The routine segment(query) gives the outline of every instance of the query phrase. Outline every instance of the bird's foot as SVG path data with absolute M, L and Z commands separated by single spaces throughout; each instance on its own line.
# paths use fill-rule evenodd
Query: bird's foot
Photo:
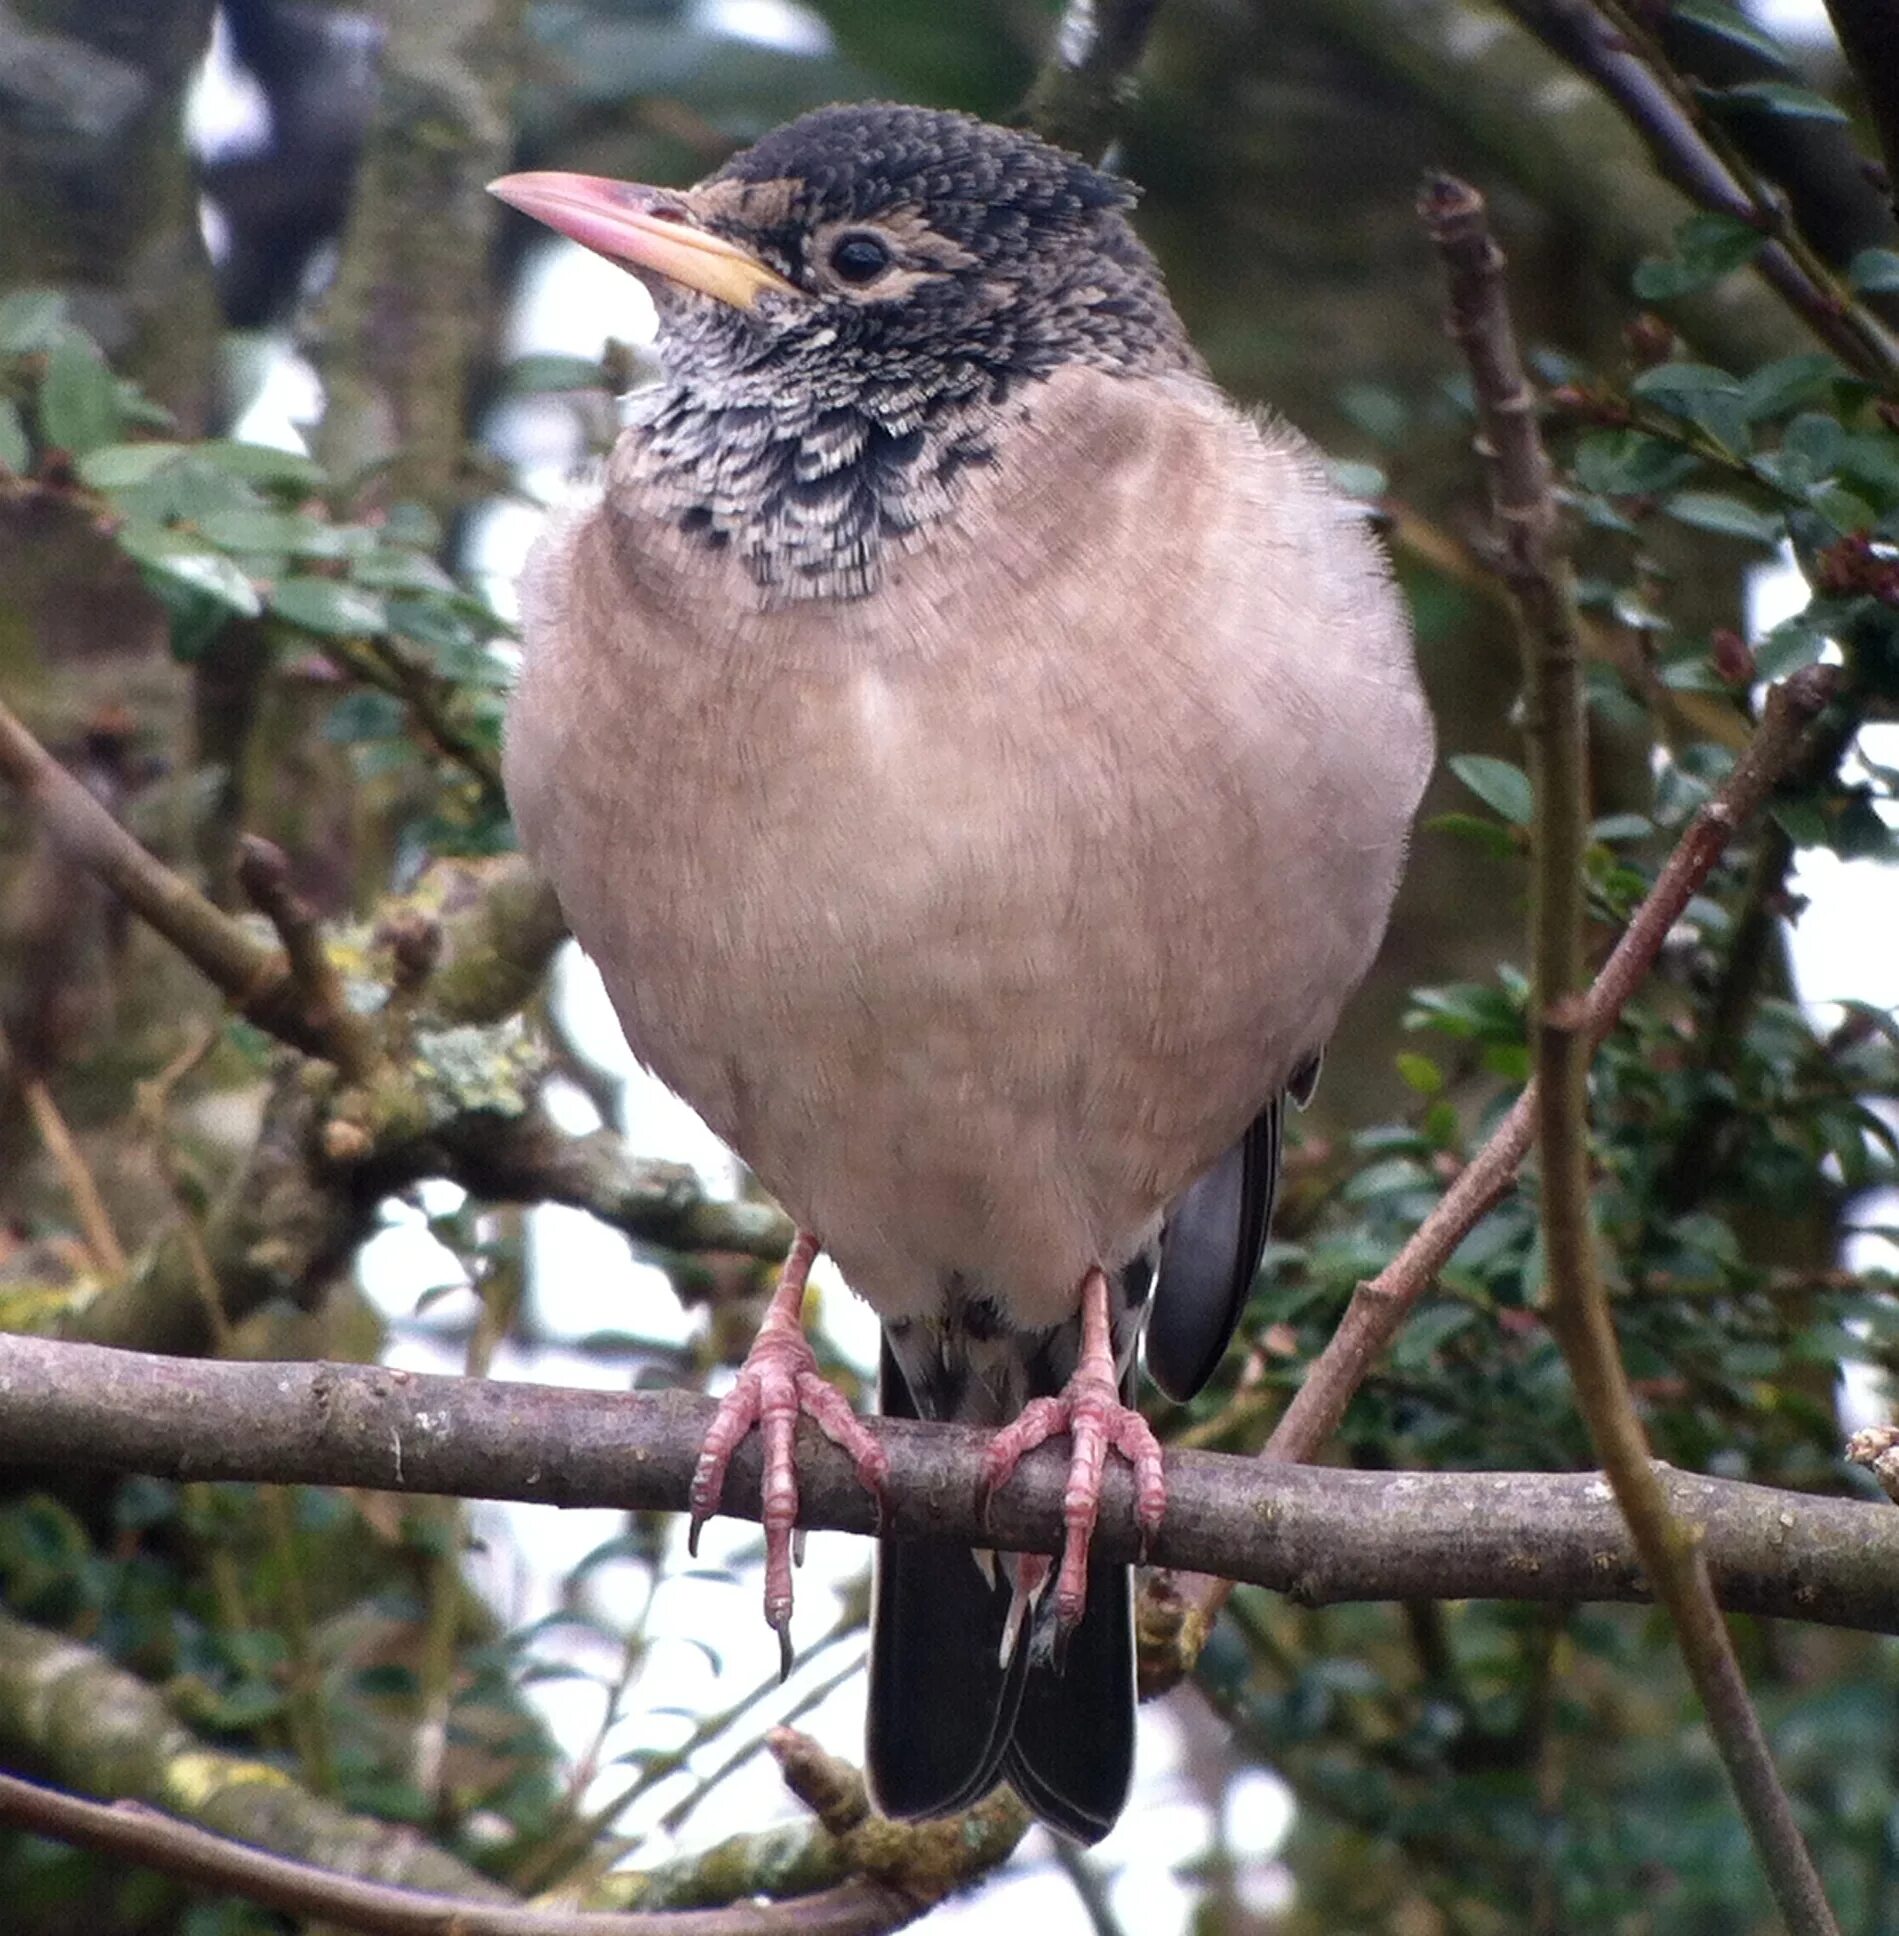
M 859 1480 L 881 1508 L 888 1467 L 887 1454 L 837 1390 L 823 1379 L 801 1324 L 806 1279 L 820 1247 L 816 1238 L 802 1231 L 796 1237 L 761 1328 L 739 1370 L 735 1388 L 723 1398 L 705 1437 L 690 1488 L 689 1551 L 696 1554 L 701 1525 L 719 1507 L 730 1457 L 755 1424 L 763 1438 L 762 1519 L 766 1546 L 765 1617 L 780 1638 L 781 1674 L 788 1674 L 792 1659 L 789 1628 L 793 1599 L 793 1542 L 799 1502 L 794 1438 L 800 1412 L 811 1416 L 826 1436 L 853 1458 Z
M 1069 1633 L 1079 1622 L 1086 1606 L 1089 1547 L 1099 1512 L 1102 1481 L 1109 1448 L 1119 1451 L 1134 1467 L 1136 1513 L 1143 1557 L 1164 1516 L 1166 1492 L 1160 1447 L 1148 1423 L 1121 1399 L 1110 1337 L 1107 1279 L 1097 1268 L 1084 1280 L 1082 1298 L 1082 1349 L 1074 1372 L 1059 1396 L 1034 1398 L 1012 1424 L 998 1432 L 986 1449 L 978 1493 L 984 1507 L 1026 1453 L 1065 1430 L 1072 1435 L 1072 1448 L 1064 1502 L 1065 1539 L 1055 1585 L 1055 1615 L 1059 1631 Z

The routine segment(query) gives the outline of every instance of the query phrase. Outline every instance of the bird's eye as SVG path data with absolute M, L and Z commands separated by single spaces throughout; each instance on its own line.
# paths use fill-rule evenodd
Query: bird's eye
M 861 285 L 872 281 L 888 267 L 892 259 L 891 249 L 875 234 L 855 232 L 844 235 L 833 244 L 829 253 L 829 266 L 845 282 Z

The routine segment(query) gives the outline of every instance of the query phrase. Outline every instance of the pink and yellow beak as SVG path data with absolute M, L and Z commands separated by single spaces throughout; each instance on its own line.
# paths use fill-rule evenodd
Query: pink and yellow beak
M 489 193 L 565 236 L 643 276 L 656 276 L 743 310 L 752 308 L 766 292 L 797 294 L 795 286 L 739 246 L 694 225 L 675 194 L 658 188 L 557 171 L 512 174 L 489 184 Z

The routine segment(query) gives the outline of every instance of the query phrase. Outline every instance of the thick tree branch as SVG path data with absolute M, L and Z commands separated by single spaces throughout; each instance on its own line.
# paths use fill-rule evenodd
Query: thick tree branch
M 1525 727 L 1536 807 L 1532 840 L 1531 973 L 1537 1140 L 1541 1153 L 1540 1218 L 1548 1276 L 1547 1317 L 1571 1373 L 1576 1399 L 1650 1579 L 1662 1600 L 1782 1914 L 1799 1936 L 1834 1936 L 1837 1928 L 1745 1685 L 1695 1535 L 1675 1516 L 1654 1464 L 1621 1358 L 1600 1269 L 1590 1170 L 1588 1076 L 1592 1047 L 1586 998 L 1584 861 L 1589 819 L 1586 720 L 1575 598 L 1549 466 L 1508 309 L 1501 252 L 1490 235 L 1482 198 L 1463 182 L 1440 177 L 1427 188 L 1420 210 L 1443 259 L 1449 291 L 1448 325 L 1470 367 L 1502 575 L 1511 588 L 1523 658 Z
M 411 1829 L 352 1813 L 304 1789 L 272 1763 L 214 1745 L 181 1723 L 158 1690 L 92 1648 L 0 1612 L 0 1753 L 9 1763 L 24 1763 L 67 1786 L 139 1801 L 190 1818 L 203 1829 L 335 1871 L 455 1896 L 467 1903 L 508 1901 L 503 1888 Z
M 713 1403 L 694 1394 L 623 1395 L 342 1365 L 209 1363 L 0 1336 L 0 1462 L 88 1466 L 168 1477 L 309 1483 L 637 1510 L 682 1510 Z M 1169 1453 L 1169 1511 L 1153 1555 L 1162 1565 L 1226 1574 L 1307 1600 L 1501 1597 L 1540 1600 L 1642 1600 L 1641 1567 L 1606 1488 L 1597 1475 L 1375 1473 L 1275 1466 L 1226 1454 Z M 1718 1590 L 1737 1609 L 1899 1633 L 1899 1516 L 1869 1502 L 1817 1497 L 1666 1471 L 1669 1495 L 1700 1530 Z M 976 1496 L 985 1434 L 973 1428 L 879 1420 L 872 1425 L 892 1459 L 885 1529 L 894 1535 L 962 1538 L 1011 1550 L 1053 1550 L 1061 1538 L 1065 1453 L 1057 1446 L 1030 1456 L 984 1520 Z M 848 1460 L 813 1430 L 798 1441 L 803 1524 L 869 1533 L 874 1511 Z M 1103 1558 L 1132 1559 L 1137 1545 L 1126 1471 L 1111 1466 L 1097 1541 Z M 759 1458 L 755 1437 L 736 1453 L 722 1508 L 735 1516 L 758 1517 Z

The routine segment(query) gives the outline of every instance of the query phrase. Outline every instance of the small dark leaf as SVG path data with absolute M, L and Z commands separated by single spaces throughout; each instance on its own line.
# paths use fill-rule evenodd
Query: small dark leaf
M 1749 49 L 1783 68 L 1788 65 L 1786 52 L 1772 35 L 1739 9 L 1723 0 L 1673 0 L 1671 14 L 1674 19 L 1689 22 L 1733 44 Z
M 1704 97 L 1716 104 L 1765 111 L 1781 117 L 1844 123 L 1849 117 L 1838 104 L 1813 90 L 1793 83 L 1773 81 L 1758 81 L 1737 84 L 1726 88 L 1703 90 Z
M 1450 771 L 1482 800 L 1513 825 L 1528 826 L 1534 815 L 1534 796 L 1530 781 L 1522 769 L 1510 762 L 1495 757 L 1479 755 L 1458 755 L 1447 761 Z
M 1765 236 L 1750 225 L 1731 216 L 1710 212 L 1690 217 L 1677 229 L 1673 256 L 1646 259 L 1638 265 L 1630 281 L 1635 294 L 1645 301 L 1665 302 L 1708 287 L 1752 260 L 1765 244 Z
M 376 635 L 386 630 L 386 611 L 381 599 L 346 582 L 327 578 L 294 576 L 281 582 L 270 595 L 270 608 L 278 617 L 312 632 L 337 637 Z
M 1737 379 L 1725 371 L 1713 366 L 1682 361 L 1670 361 L 1640 372 L 1630 383 L 1631 393 L 1642 398 L 1671 403 L 1676 400 L 1714 394 L 1739 395 L 1741 387 Z
M 1776 359 L 1750 372 L 1742 384 L 1743 410 L 1750 422 L 1781 415 L 1800 406 L 1818 401 L 1843 372 L 1835 359 L 1822 352 L 1811 352 Z
M 1664 507 L 1671 517 L 1694 528 L 1772 546 L 1779 543 L 1784 531 L 1782 519 L 1724 494 L 1699 492 L 1680 492 L 1666 499 Z
M 50 348 L 67 332 L 62 328 L 67 303 L 64 294 L 56 290 L 24 288 L 0 296 L 0 355 L 21 355 Z
M 51 351 L 39 396 L 40 429 L 45 442 L 79 456 L 117 440 L 124 424 L 116 380 L 89 339 L 75 331 L 65 331 Z

